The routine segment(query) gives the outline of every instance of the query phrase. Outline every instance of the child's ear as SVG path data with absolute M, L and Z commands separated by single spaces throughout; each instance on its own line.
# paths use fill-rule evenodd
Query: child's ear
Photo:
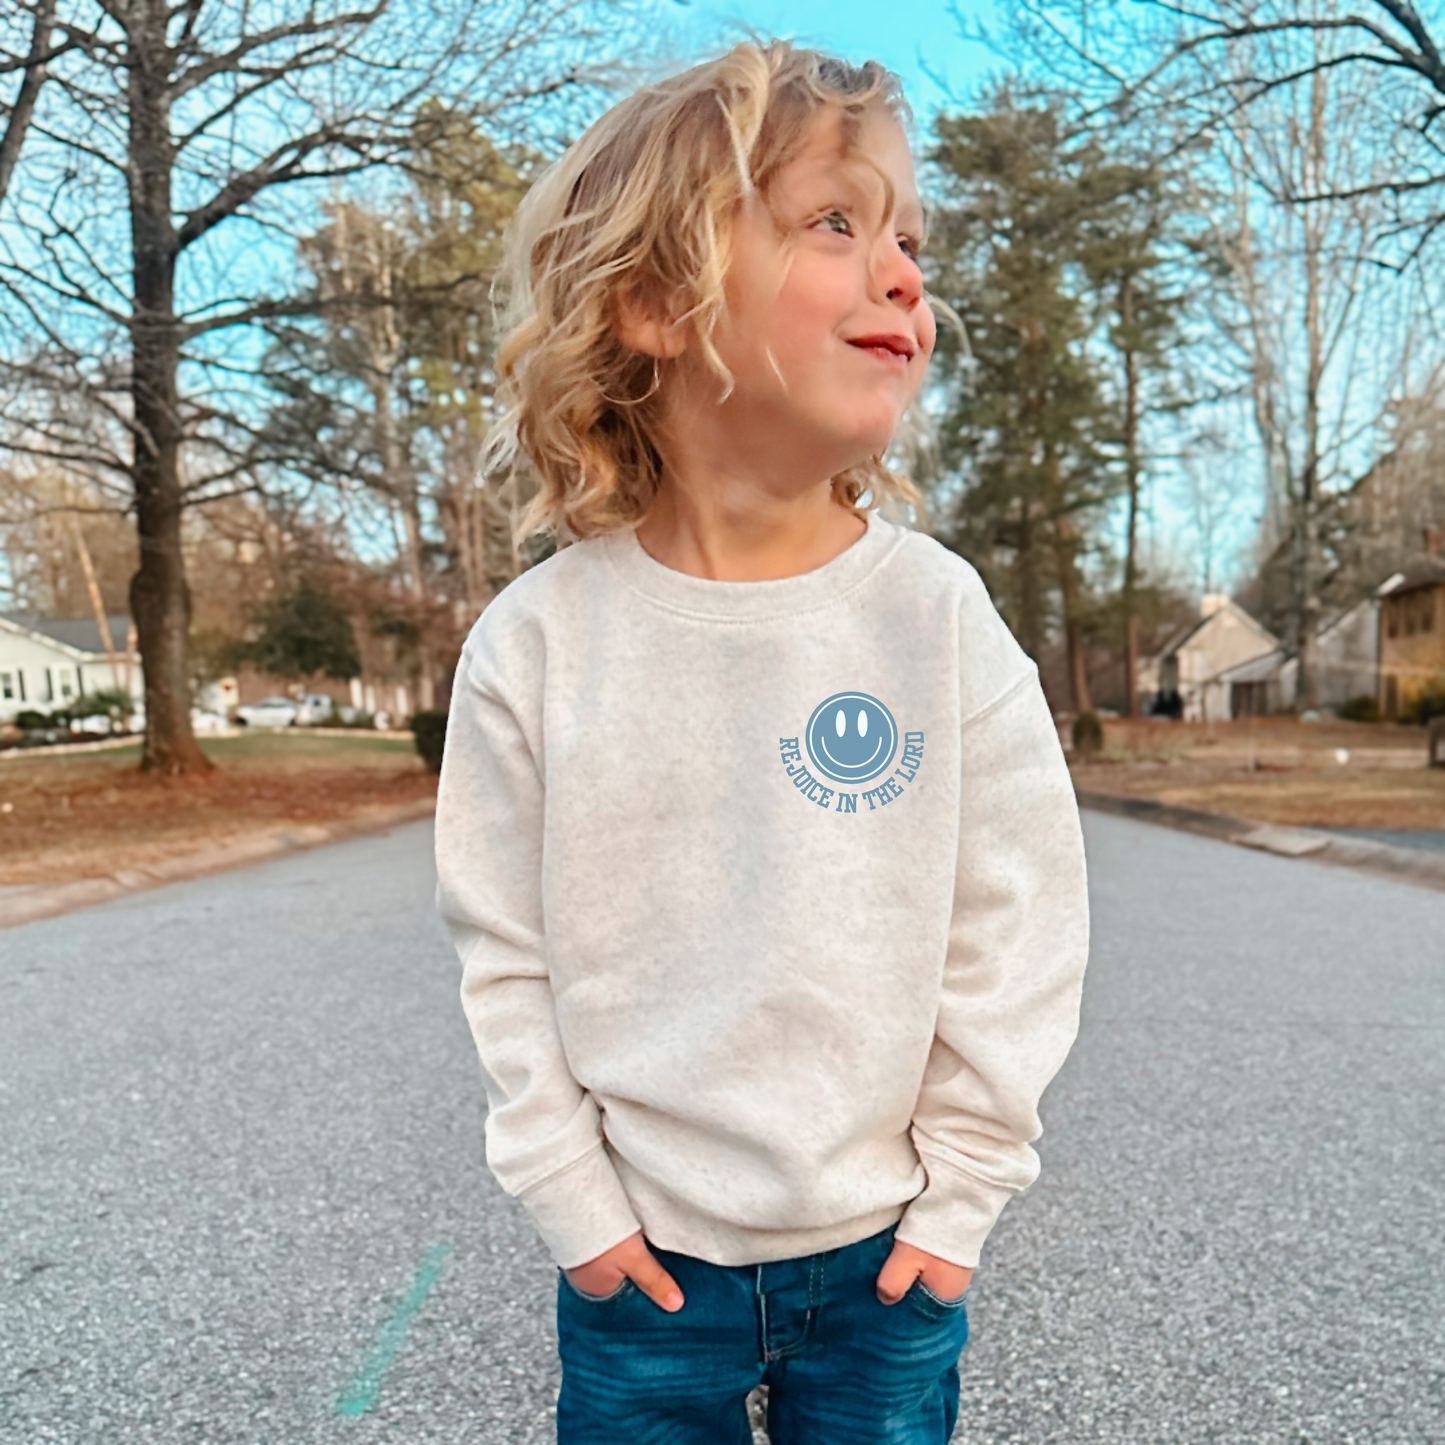
M 654 295 L 633 285 L 618 292 L 615 303 L 615 330 L 620 340 L 630 349 L 663 359 L 670 359 L 681 355 L 688 345 L 688 328 L 687 323 L 673 319 L 673 313 Z

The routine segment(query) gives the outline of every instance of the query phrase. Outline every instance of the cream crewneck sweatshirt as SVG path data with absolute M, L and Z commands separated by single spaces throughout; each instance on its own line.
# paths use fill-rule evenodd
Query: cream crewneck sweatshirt
M 731 1266 L 793 1257 L 853 1243 L 897 1222 L 896 1238 L 970 1267 L 1005 1202 L 1038 1176 L 1039 1099 L 1076 1038 L 1088 929 L 1084 855 L 1073 787 L 1035 669 L 999 617 L 974 569 L 930 537 L 871 513 L 865 534 L 821 568 L 779 580 L 719 581 L 681 573 L 650 557 L 631 530 L 570 544 L 507 585 L 470 632 L 455 677 L 436 816 L 438 904 L 462 959 L 462 1001 L 480 1057 L 487 1099 L 486 1161 L 503 1189 L 523 1203 L 558 1266 L 573 1268 L 641 1229 L 653 1244 Z

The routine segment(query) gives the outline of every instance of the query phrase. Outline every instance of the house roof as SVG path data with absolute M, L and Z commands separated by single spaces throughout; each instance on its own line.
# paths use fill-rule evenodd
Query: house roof
M 34 613 L 0 612 L 0 621 L 15 630 L 23 631 L 57 644 L 70 652 L 104 657 L 106 652 L 97 621 L 93 618 L 77 619 L 55 619 Z M 108 617 L 112 640 L 117 651 L 124 654 L 130 618 L 123 613 Z
M 1408 592 L 1445 584 L 1445 558 L 1431 555 L 1419 558 L 1380 586 L 1378 595 L 1388 598 L 1396 597 Z
M 1348 623 L 1363 611 L 1376 611 L 1379 606 L 1379 598 L 1372 596 L 1365 596 L 1349 607 L 1341 610 L 1331 616 L 1330 620 L 1320 627 L 1316 635 L 1317 640 L 1322 641 L 1335 631 Z
M 1247 624 L 1260 636 L 1261 640 L 1277 646 L 1280 640 L 1246 611 L 1230 599 L 1225 599 L 1222 605 L 1215 611 L 1196 620 L 1169 641 L 1156 656 L 1160 661 L 1166 660 L 1177 653 L 1198 634 L 1207 628 L 1227 611 Z
M 1208 681 L 1215 683 L 1244 683 L 1268 681 L 1284 671 L 1295 661 L 1283 648 L 1277 648 L 1271 652 L 1225 669 Z

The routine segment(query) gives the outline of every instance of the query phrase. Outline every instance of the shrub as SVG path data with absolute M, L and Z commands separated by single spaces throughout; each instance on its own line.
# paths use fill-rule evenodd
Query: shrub
M 417 751 L 432 772 L 439 774 L 442 764 L 448 712 L 444 709 L 418 710 L 409 721 L 414 737 Z
M 1430 680 L 1410 698 L 1401 715 L 1402 722 L 1424 725 L 1437 717 L 1445 717 L 1445 677 Z
M 1381 713 L 1377 699 L 1373 695 L 1363 694 L 1349 699 L 1340 706 L 1338 713 L 1340 719 L 1359 722 L 1374 723 L 1381 721 Z
M 14 719 L 16 726 L 23 731 L 35 731 L 47 729 L 56 725 L 49 716 L 36 710 L 28 709 L 19 712 Z
M 1102 749 L 1104 741 L 1103 726 L 1098 714 L 1092 711 L 1086 711 L 1079 714 L 1074 720 L 1072 728 L 1072 739 L 1075 752 L 1087 756 L 1095 755 Z
M 106 717 L 112 731 L 117 730 L 135 709 L 135 702 L 131 695 L 120 689 L 100 689 L 83 695 L 70 704 L 66 710 L 69 720 L 77 721 L 95 717 Z

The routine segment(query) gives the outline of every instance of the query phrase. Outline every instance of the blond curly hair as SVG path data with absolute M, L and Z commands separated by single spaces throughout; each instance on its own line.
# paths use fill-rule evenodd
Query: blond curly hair
M 553 533 L 559 545 L 637 525 L 661 485 L 661 463 L 657 443 L 659 376 L 654 358 L 625 346 L 615 331 L 619 293 L 682 299 L 706 362 L 728 392 L 732 379 L 711 339 L 723 307 L 733 216 L 747 194 L 766 195 L 768 184 L 803 143 L 813 115 L 827 105 L 842 111 L 846 143 L 853 143 L 868 108 L 882 106 L 905 126 L 912 119 L 897 76 L 873 60 L 858 66 L 782 41 L 740 43 L 720 57 L 638 90 L 599 118 L 530 188 L 511 222 L 494 291 L 505 334 L 496 359 L 499 416 L 481 452 L 482 478 L 502 476 L 511 516 L 514 553 L 535 532 Z M 874 506 L 892 499 L 925 511 L 914 482 L 886 466 L 881 453 L 831 479 L 834 500 L 855 513 L 865 492 Z M 518 505 L 526 483 L 534 484 L 524 509 Z M 915 410 L 902 430 L 918 428 Z

